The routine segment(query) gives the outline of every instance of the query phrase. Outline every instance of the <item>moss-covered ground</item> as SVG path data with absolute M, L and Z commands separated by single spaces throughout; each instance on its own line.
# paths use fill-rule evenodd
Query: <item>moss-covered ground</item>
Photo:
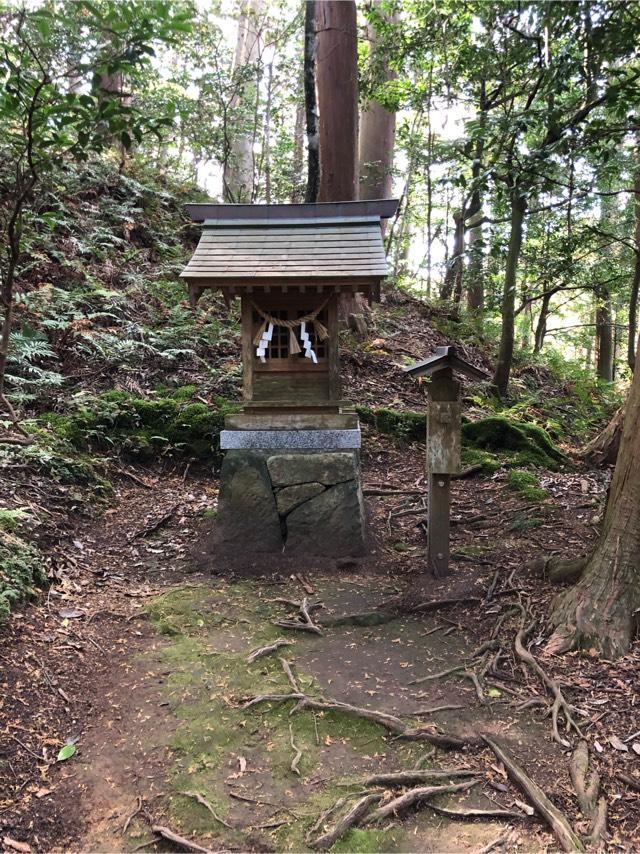
M 241 583 L 231 586 L 183 588 L 160 597 L 149 606 L 149 614 L 157 630 L 167 638 L 162 655 L 169 672 L 164 691 L 179 722 L 171 741 L 175 761 L 169 775 L 170 792 L 169 809 L 172 826 L 199 837 L 213 833 L 218 842 L 242 848 L 250 837 L 278 850 L 306 850 L 305 836 L 322 811 L 340 797 L 359 788 L 358 775 L 373 757 L 387 754 L 390 748 L 384 731 L 374 723 L 337 713 L 289 715 L 293 703 L 266 703 L 247 710 L 242 707 L 243 700 L 258 693 L 287 693 L 291 691 L 277 654 L 247 664 L 246 655 L 253 648 L 265 645 L 283 634 L 271 621 L 282 616 L 282 607 L 269 600 L 282 593 L 278 588 Z M 354 830 L 334 846 L 336 851 L 390 851 L 398 845 L 402 833 L 396 828 L 393 833 L 382 830 Z M 296 645 L 280 650 L 290 661 L 318 640 L 301 634 L 292 639 Z M 305 692 L 321 694 L 320 687 L 312 675 L 297 669 L 299 683 Z M 215 820 L 207 808 L 183 792 L 199 792 L 229 827 Z M 397 746 L 397 754 L 405 762 L 421 751 L 411 745 Z M 290 769 L 294 753 L 291 741 L 302 751 L 298 774 Z
M 272 621 L 283 614 L 283 607 L 272 600 L 286 594 L 280 586 L 249 582 L 233 584 L 215 582 L 210 586 L 186 586 L 157 597 L 146 610 L 162 641 L 159 646 L 162 697 L 158 705 L 169 706 L 173 723 L 169 728 L 151 727 L 144 750 L 152 756 L 159 744 L 168 744 L 170 761 L 166 767 L 164 806 L 167 824 L 177 832 L 219 848 L 288 851 L 308 851 L 309 832 L 321 814 L 339 798 L 362 790 L 362 777 L 376 770 L 412 768 L 425 751 L 425 745 L 399 742 L 374 723 L 340 713 L 290 712 L 294 704 L 270 702 L 244 709 L 244 700 L 260 693 L 287 693 L 291 690 L 277 653 L 291 662 L 300 685 L 309 694 L 346 697 L 352 689 L 361 703 L 389 709 L 389 700 L 371 699 L 380 692 L 360 687 L 360 679 L 386 683 L 385 666 L 406 677 L 409 658 L 422 669 L 421 623 L 411 620 L 386 627 L 357 629 L 363 650 L 351 627 L 333 631 L 324 639 L 295 632 L 292 645 L 248 665 L 247 652 L 282 635 Z M 338 852 L 409 851 L 442 833 L 442 820 L 423 810 L 408 823 L 394 822 L 379 828 L 355 828 L 340 839 L 331 850 Z M 127 834 L 126 851 L 151 839 L 145 822 L 133 820 Z M 328 583 L 329 596 L 350 595 L 345 584 Z M 377 668 L 366 655 L 385 653 L 386 664 Z M 301 752 L 298 774 L 290 768 L 295 752 L 291 741 Z M 193 796 L 194 792 L 206 799 L 216 816 Z M 145 673 L 151 662 L 143 658 L 139 664 Z M 390 705 L 407 700 L 396 695 Z

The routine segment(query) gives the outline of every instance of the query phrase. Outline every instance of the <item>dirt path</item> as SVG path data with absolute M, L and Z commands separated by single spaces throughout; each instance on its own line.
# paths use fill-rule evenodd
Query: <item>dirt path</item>
M 215 505 L 215 483 L 208 476 L 159 477 L 150 490 L 130 481 L 120 483 L 113 506 L 85 522 L 56 554 L 57 581 L 44 601 L 15 616 L 4 633 L 2 652 L 0 835 L 29 844 L 33 850 L 107 851 L 158 850 L 149 826 L 159 822 L 213 850 L 302 850 L 316 818 L 339 797 L 362 789 L 362 778 L 373 771 L 410 769 L 427 750 L 425 745 L 395 739 L 375 724 L 334 712 L 289 714 L 292 702 L 242 709 L 242 700 L 259 693 L 290 690 L 277 655 L 247 665 L 246 653 L 283 633 L 272 622 L 286 613 L 274 598 L 300 599 L 304 592 L 292 578 L 237 580 L 192 572 L 191 550 Z M 481 706 L 470 681 L 454 677 L 411 686 L 413 679 L 457 666 L 488 634 L 503 606 L 498 600 L 486 606 L 463 606 L 421 617 L 405 617 L 378 625 L 329 627 L 321 637 L 294 633 L 286 652 L 305 691 L 402 716 L 413 716 L 420 708 L 448 705 L 463 707 L 420 718 L 435 729 L 470 736 L 481 730 L 498 733 L 562 809 L 578 818 L 564 753 L 551 741 L 548 722 L 515 710 L 518 701 L 540 690 L 535 681 L 514 670 Z M 420 531 L 410 517 L 391 529 L 402 549 L 387 540 L 357 574 L 309 575 L 326 617 L 365 610 L 405 588 L 412 550 L 419 548 Z M 333 850 L 474 851 L 501 834 L 503 823 L 456 823 L 423 809 L 381 826 L 351 831 Z M 637 827 L 637 796 L 613 784 L 620 757 L 607 746 L 607 734 L 633 728 L 602 715 L 603 677 L 609 690 L 628 694 L 635 652 L 613 673 L 581 666 L 583 699 L 589 706 L 589 736 L 603 745 L 616 839 L 628 841 Z M 518 794 L 488 751 L 475 747 L 448 755 L 438 750 L 427 763 L 477 769 L 479 785 L 451 805 L 513 808 Z M 456 531 L 458 552 L 487 561 L 463 560 L 447 585 L 430 583 L 424 597 L 479 595 L 487 588 L 496 564 L 484 530 Z M 535 851 L 554 843 L 543 825 L 522 814 L 510 843 Z M 387 525 L 390 504 L 377 501 L 371 512 L 375 525 Z M 500 487 L 486 482 L 477 491 L 499 507 Z M 54 761 L 66 740 L 75 743 L 76 755 L 62 763 Z M 522 562 L 521 545 L 501 565 Z M 218 818 L 205 806 L 186 792 L 203 795 Z M 629 750 L 624 769 L 634 774 L 634 760 Z M 290 766 L 299 748 L 299 775 Z M 520 578 L 518 583 L 531 588 L 539 582 Z

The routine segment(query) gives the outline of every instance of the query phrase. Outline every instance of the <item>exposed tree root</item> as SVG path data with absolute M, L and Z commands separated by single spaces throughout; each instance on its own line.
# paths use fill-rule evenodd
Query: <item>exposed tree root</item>
M 587 741 L 581 741 L 573 752 L 570 762 L 570 776 L 575 789 L 581 813 L 591 822 L 591 827 L 589 840 L 591 845 L 596 847 L 606 832 L 607 804 L 604 798 L 598 799 L 600 784 L 599 774 L 594 770 L 589 773 L 589 755 Z
M 507 749 L 490 736 L 482 735 L 483 739 L 506 768 L 508 775 L 513 781 L 526 795 L 535 808 L 548 824 L 563 850 L 568 852 L 585 851 L 584 845 L 571 827 L 567 818 L 549 799 L 539 786 L 530 778 Z
M 278 638 L 272 643 L 256 649 L 250 652 L 246 659 L 248 663 L 251 663 L 262 657 L 267 656 L 284 646 L 289 646 L 293 645 L 293 641 L 290 641 L 284 638 Z
M 558 719 L 560 714 L 564 716 L 566 732 L 573 730 L 578 736 L 583 737 L 581 731 L 573 717 L 576 708 L 567 702 L 558 683 L 548 675 L 530 651 L 525 646 L 526 640 L 536 622 L 532 621 L 527 627 L 526 622 L 527 613 L 523 605 L 518 605 L 522 616 L 519 630 L 516 635 L 514 645 L 516 656 L 525 664 L 538 675 L 544 686 L 552 696 L 554 701 L 551 710 L 552 725 L 554 741 L 566 748 L 571 747 L 570 742 L 560 736 L 558 728 Z
M 479 780 L 471 780 L 463 783 L 429 786 L 424 786 L 411 789 L 399 796 L 394 798 L 371 813 L 367 818 L 365 823 L 369 825 L 378 823 L 392 816 L 396 816 L 417 804 L 427 801 L 438 795 L 464 791 L 478 784 Z
M 633 790 L 640 793 L 640 778 L 636 779 L 622 772 L 618 772 L 617 777 Z
M 300 776 L 300 771 L 298 767 L 298 764 L 302 757 L 302 751 L 298 748 L 294 742 L 292 725 L 289 723 L 290 739 L 290 743 L 295 755 L 292 760 L 290 766 L 290 770 L 297 775 Z
M 460 820 L 489 819 L 487 820 L 502 819 L 512 819 L 525 820 L 529 818 L 526 813 L 497 808 L 491 809 L 449 809 L 433 804 L 428 804 L 429 809 L 444 817 Z
M 380 801 L 382 793 L 373 793 L 365 796 L 355 803 L 346 814 L 342 816 L 335 825 L 323 834 L 310 842 L 310 848 L 324 850 L 329 848 L 345 833 L 352 827 L 356 826 L 366 814 L 372 805 Z
M 184 791 L 180 793 L 184 796 L 192 798 L 205 807 L 216 821 L 226 827 L 232 830 L 232 826 L 219 816 L 218 816 L 210 802 L 200 793 L 193 791 Z
M 512 839 L 515 834 L 514 828 L 510 827 L 501 832 L 500 835 L 481 848 L 476 850 L 473 854 L 489 854 L 496 848 L 504 846 L 508 851 Z
M 161 825 L 152 825 L 152 832 L 175 845 L 188 851 L 195 852 L 198 854 L 213 854 L 210 849 L 205 848 L 190 840 L 176 833 L 169 828 Z
M 438 733 L 429 728 L 423 727 L 410 728 L 402 719 L 384 712 L 354 706 L 350 704 L 326 698 L 318 699 L 309 696 L 301 690 L 291 670 L 290 664 L 281 658 L 282 667 L 293 690 L 289 693 L 268 694 L 258 695 L 244 702 L 242 708 L 249 708 L 267 702 L 286 702 L 292 700 L 296 702 L 291 714 L 306 709 L 321 711 L 334 711 L 368 720 L 378 724 L 398 738 L 416 741 L 425 741 L 445 749 L 459 750 L 468 745 L 477 744 L 479 740 L 466 738 L 458 735 Z
M 472 778 L 477 776 L 477 771 L 470 769 L 464 769 L 447 768 L 443 769 L 436 769 L 416 770 L 375 774 L 370 776 L 363 781 L 363 784 L 368 787 L 373 786 L 403 786 L 426 782 L 431 780 L 448 779 L 458 777 L 463 777 Z
M 478 596 L 433 600 L 415 603 L 406 596 L 402 596 L 382 602 L 378 607 L 370 611 L 331 616 L 327 615 L 321 621 L 322 627 L 361 626 L 369 626 L 385 624 L 408 614 L 423 614 L 461 604 L 476 604 L 482 601 Z
M 323 607 L 321 603 L 313 603 L 309 604 L 305 596 L 300 603 L 284 599 L 277 599 L 276 601 L 298 608 L 299 614 L 297 620 L 284 620 L 276 621 L 274 624 L 284 629 L 305 631 L 319 635 L 323 635 L 322 629 L 314 623 L 310 615 L 313 610 Z

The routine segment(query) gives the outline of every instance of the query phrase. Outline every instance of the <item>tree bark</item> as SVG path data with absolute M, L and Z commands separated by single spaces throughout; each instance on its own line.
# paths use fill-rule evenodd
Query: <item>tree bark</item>
M 240 76 L 244 67 L 250 65 L 256 65 L 256 77 L 242 84 L 238 81 L 238 89 L 230 104 L 236 115 L 233 129 L 226 127 L 225 132 L 229 137 L 225 146 L 227 150 L 223 170 L 223 192 L 225 201 L 232 203 L 248 203 L 252 201 L 255 168 L 253 147 L 255 132 L 255 112 L 254 105 L 258 94 L 257 69 L 261 52 L 261 38 L 259 22 L 263 6 L 263 0 L 245 0 L 240 11 L 234 65 L 234 75 Z M 250 106 L 253 118 L 250 122 L 248 115 Z
M 358 198 L 357 176 L 358 98 L 357 33 L 356 6 L 354 0 L 324 0 L 316 5 L 316 63 L 318 104 L 320 117 L 319 126 L 320 152 L 320 183 L 318 197 L 319 202 L 354 200 Z
M 557 629 L 549 644 L 550 649 L 557 650 L 580 647 L 594 648 L 610 659 L 625 655 L 635 635 L 640 617 L 640 372 L 635 372 L 626 406 L 621 443 L 601 535 L 595 550 L 578 584 L 558 597 L 554 602 L 551 618 Z
M 634 273 L 629 304 L 629 321 L 627 362 L 632 371 L 635 367 L 636 357 L 636 342 L 637 320 L 638 301 L 640 290 L 640 131 L 637 135 L 635 154 L 636 158 L 636 167 L 634 189 L 635 203 L 634 207 L 635 217 L 635 229 L 634 234 L 635 254 Z
M 613 381 L 613 345 L 612 312 L 611 298 L 608 289 L 601 288 L 596 291 L 597 302 L 596 307 L 596 375 L 598 379 L 609 382 Z
M 359 146 L 359 170 L 360 174 L 359 195 L 361 199 L 369 199 L 390 198 L 392 190 L 392 173 L 395 139 L 396 113 L 388 110 L 374 99 L 366 104 L 362 111 Z M 373 25 L 369 24 L 367 31 L 372 53 L 379 49 L 377 31 Z M 388 82 L 397 76 L 386 64 L 382 83 Z
M 304 163 L 304 138 L 305 108 L 302 100 L 297 105 L 294 132 L 294 149 L 292 165 L 292 189 L 290 199 L 292 203 L 298 203 L 304 201 L 304 181 L 303 177 Z
M 547 329 L 547 323 L 552 296 L 552 292 L 545 292 L 542 297 L 540 311 L 535 332 L 534 349 L 534 353 L 540 353 L 543 347 Z
M 511 196 L 510 234 L 505 272 L 502 306 L 502 329 L 497 362 L 492 384 L 498 396 L 504 397 L 507 391 L 512 363 L 514 346 L 515 318 L 515 305 L 518 265 L 522 245 L 525 213 L 527 206 L 527 199 L 516 186 L 512 191 Z
M 316 83 L 316 0 L 306 0 L 305 11 L 304 52 L 304 85 L 306 128 L 308 157 L 307 166 L 307 183 L 305 197 L 305 202 L 312 203 L 317 202 L 320 176 L 319 138 Z
M 453 300 L 455 304 L 459 304 L 462 293 L 464 254 L 465 224 L 465 210 L 455 210 L 453 214 L 454 224 L 454 238 L 452 255 L 447 266 L 444 280 L 440 295 L 443 300 Z

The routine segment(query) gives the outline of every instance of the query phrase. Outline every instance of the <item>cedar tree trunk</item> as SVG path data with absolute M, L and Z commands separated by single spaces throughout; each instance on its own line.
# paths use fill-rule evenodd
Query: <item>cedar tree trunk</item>
M 306 203 L 313 203 L 317 201 L 320 177 L 320 166 L 316 79 L 316 0 L 306 0 L 305 9 L 304 54 L 304 85 L 306 129 L 308 157 L 307 166 L 307 183 L 305 197 Z
M 515 318 L 515 303 L 517 280 L 518 264 L 522 245 L 524 222 L 527 205 L 527 197 L 521 194 L 516 186 L 512 192 L 511 206 L 510 233 L 505 272 L 502 306 L 502 329 L 497 362 L 492 384 L 496 392 L 500 397 L 504 397 L 507 391 L 512 363 L 514 346 Z
M 635 371 L 625 411 L 623 432 L 602 532 L 598 543 L 578 583 L 567 591 L 558 596 L 554 603 L 551 617 L 557 631 L 550 641 L 549 648 L 556 651 L 579 647 L 594 648 L 608 658 L 616 658 L 625 654 L 634 638 L 640 617 L 640 371 Z
M 596 372 L 597 378 L 609 382 L 613 381 L 613 340 L 612 317 L 612 306 L 609 291 L 601 288 L 596 294 L 597 303 L 596 308 Z
M 358 83 L 356 6 L 354 0 L 323 0 L 316 4 L 316 77 L 319 113 L 320 165 L 320 183 L 318 201 L 323 202 L 349 201 L 357 199 Z
M 374 99 L 365 105 L 361 114 L 359 149 L 359 166 L 360 174 L 359 195 L 361 199 L 371 199 L 390 198 L 392 190 L 392 171 L 395 139 L 396 113 L 388 110 Z M 376 28 L 370 23 L 367 31 L 372 53 L 379 49 Z M 382 82 L 387 82 L 395 78 L 396 74 L 387 65 Z

